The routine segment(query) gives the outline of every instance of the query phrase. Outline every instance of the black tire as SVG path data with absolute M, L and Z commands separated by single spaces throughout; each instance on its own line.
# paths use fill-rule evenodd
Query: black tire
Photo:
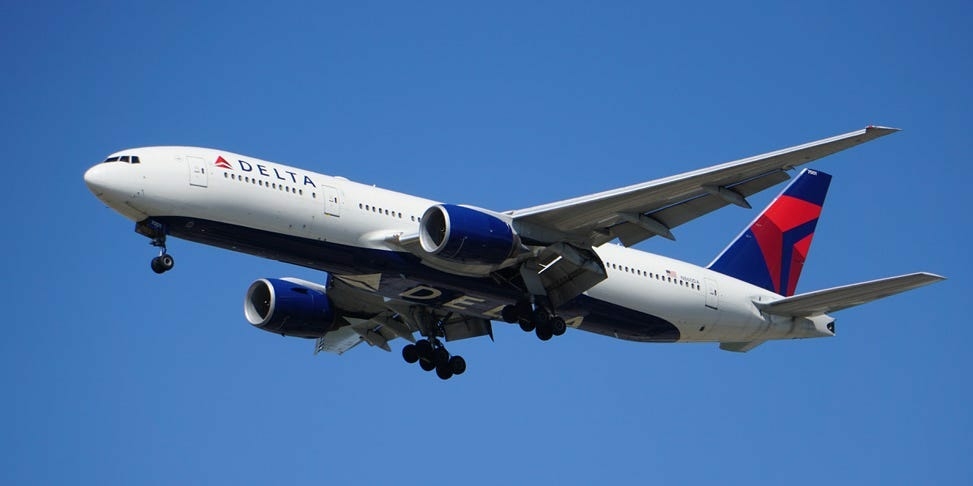
M 415 347 L 418 355 L 420 358 L 431 359 L 432 355 L 433 348 L 430 342 L 425 339 L 421 339 L 415 343 Z
M 153 272 L 157 274 L 161 274 L 166 271 L 163 267 L 160 257 L 154 257 L 151 261 L 150 266 Z
M 415 345 L 411 344 L 407 344 L 407 345 L 403 347 L 402 352 L 403 359 L 408 363 L 412 364 L 416 363 L 419 359 L 419 355 Z
M 445 348 L 440 347 L 436 349 L 432 352 L 432 362 L 438 366 L 440 366 L 448 364 L 450 358 L 450 354 L 448 352 Z
M 425 359 L 420 359 L 419 362 L 420 367 L 425 371 L 431 371 L 435 369 L 436 369 L 436 365 L 430 361 L 429 361 Z
M 520 328 L 525 332 L 530 332 L 534 331 L 535 327 L 534 323 L 532 321 L 528 320 L 524 319 L 526 320 L 521 320 L 519 323 Z
M 518 321 L 520 313 L 515 305 L 505 305 L 501 310 L 501 317 L 504 322 L 510 323 L 514 323 Z
M 539 326 L 534 330 L 538 338 L 543 341 L 549 341 L 553 336 L 553 329 L 548 325 L 543 326 Z
M 559 336 L 563 335 L 566 331 L 567 326 L 565 320 L 560 317 L 554 317 L 551 321 L 552 332 L 554 336 Z
M 171 255 L 167 254 L 162 254 L 159 258 L 164 271 L 170 271 L 174 266 L 174 259 Z
M 467 366 L 464 358 L 460 356 L 456 355 L 451 357 L 449 361 L 449 365 L 454 375 L 459 375 L 463 374 L 466 370 Z
M 443 380 L 447 380 L 452 377 L 454 373 L 453 373 L 452 369 L 448 363 L 444 363 L 436 367 L 436 373 L 439 378 Z
M 534 310 L 532 319 L 537 327 L 542 327 L 546 325 L 550 322 L 552 316 L 550 312 L 546 309 L 542 307 L 538 307 L 538 308 Z

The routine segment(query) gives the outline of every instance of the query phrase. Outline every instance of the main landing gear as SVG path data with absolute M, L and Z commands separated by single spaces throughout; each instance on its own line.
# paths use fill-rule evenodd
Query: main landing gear
M 453 376 L 463 374 L 467 367 L 465 360 L 460 356 L 450 354 L 443 343 L 439 340 L 439 336 L 446 338 L 446 326 L 449 316 L 438 318 L 429 314 L 424 314 L 416 319 L 420 331 L 424 338 L 419 340 L 414 344 L 408 344 L 402 348 L 402 356 L 406 362 L 412 364 L 418 362 L 421 368 L 425 371 L 435 370 L 438 377 L 443 380 L 447 380 Z
M 507 323 L 518 323 L 522 330 L 526 332 L 534 332 L 540 340 L 545 341 L 549 340 L 554 336 L 562 336 L 566 331 L 567 326 L 564 319 L 558 316 L 543 306 L 532 308 L 529 303 L 524 302 L 514 305 L 507 305 L 501 309 L 501 318 Z
M 422 339 L 413 344 L 406 345 L 401 352 L 405 361 L 410 364 L 418 362 L 421 368 L 426 371 L 435 370 L 438 377 L 445 381 L 455 375 L 462 375 L 466 370 L 466 362 L 460 355 L 451 355 L 437 337 L 432 337 L 428 339 Z

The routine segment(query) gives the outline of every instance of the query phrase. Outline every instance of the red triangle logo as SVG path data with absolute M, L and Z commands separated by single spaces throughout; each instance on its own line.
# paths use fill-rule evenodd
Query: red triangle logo
M 233 169 L 231 165 L 221 156 L 218 156 L 217 160 L 215 162 L 215 166 L 220 167 L 226 169 Z

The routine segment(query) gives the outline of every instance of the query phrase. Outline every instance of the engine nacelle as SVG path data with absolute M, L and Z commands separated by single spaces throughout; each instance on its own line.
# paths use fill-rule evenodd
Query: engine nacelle
M 509 224 L 496 216 L 483 211 L 467 207 L 447 204 L 434 205 L 426 210 L 422 217 L 419 233 L 421 247 L 425 252 L 451 262 L 469 264 L 497 265 L 514 255 L 521 241 Z
M 247 291 L 244 304 L 244 312 L 248 321 L 257 328 L 277 334 L 307 338 L 319 338 L 332 329 L 335 321 L 335 313 L 331 301 L 325 293 L 289 281 L 278 279 L 259 279 L 252 283 Z

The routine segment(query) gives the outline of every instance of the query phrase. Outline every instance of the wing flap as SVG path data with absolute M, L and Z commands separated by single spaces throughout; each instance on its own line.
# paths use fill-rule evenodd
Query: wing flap
M 809 316 L 828 313 L 859 305 L 937 282 L 946 279 L 941 276 L 923 272 L 909 274 L 816 291 L 797 295 L 769 303 L 754 303 L 761 311 L 771 314 L 794 317 L 801 316 Z

